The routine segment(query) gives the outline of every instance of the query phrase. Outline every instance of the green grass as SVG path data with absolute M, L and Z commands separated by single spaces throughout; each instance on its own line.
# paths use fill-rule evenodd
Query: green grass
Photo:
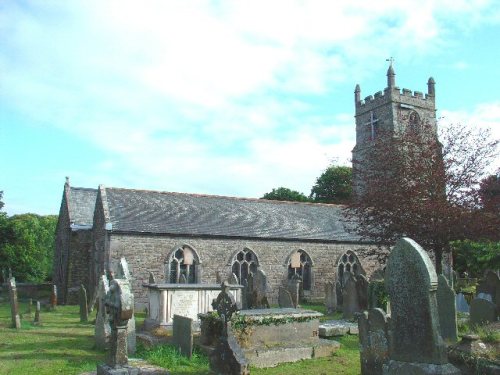
M 40 375 L 59 374 L 72 375 L 95 370 L 98 363 L 104 363 L 105 353 L 94 349 L 94 326 L 90 323 L 79 323 L 79 306 L 58 306 L 55 311 L 46 311 L 42 309 L 41 318 L 42 326 L 33 326 L 34 308 L 32 315 L 25 314 L 22 320 L 22 327 L 19 331 L 11 328 L 10 307 L 6 302 L 0 302 L 0 374 L 21 375 L 35 372 Z M 252 374 L 285 374 L 290 375 L 308 373 L 312 375 L 321 374 L 360 374 L 358 336 L 345 336 L 338 340 L 342 345 L 340 349 L 330 357 L 301 361 L 289 364 L 284 364 L 272 369 L 252 369 Z M 171 346 L 162 346 L 148 351 L 140 347 L 137 356 L 145 359 L 149 362 L 169 369 L 171 373 L 183 375 L 194 374 L 204 375 L 209 373 L 209 365 L 207 357 L 196 351 L 191 361 L 178 355 Z M 137 313 L 137 327 L 144 318 L 144 313 Z M 20 303 L 20 312 L 27 312 L 27 303 Z M 307 305 L 306 308 L 321 309 L 322 305 Z

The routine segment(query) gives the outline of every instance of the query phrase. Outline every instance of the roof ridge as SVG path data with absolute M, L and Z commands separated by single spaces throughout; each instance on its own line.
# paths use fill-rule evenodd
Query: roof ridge
M 212 194 L 190 193 L 176 192 L 155 190 L 141 189 L 135 189 L 115 187 L 107 187 L 106 185 L 105 189 L 130 191 L 136 192 L 149 193 L 155 193 L 169 195 L 189 196 L 194 197 L 219 198 L 232 200 L 247 201 L 262 203 L 284 204 L 299 205 L 321 206 L 336 207 L 344 207 L 347 206 L 343 204 L 323 203 L 310 202 L 290 201 L 272 200 L 260 198 L 238 197 L 232 196 L 228 196 Z
M 97 192 L 97 189 L 93 188 L 81 187 L 76 187 L 70 186 L 70 189 L 73 190 L 81 190 L 92 191 Z

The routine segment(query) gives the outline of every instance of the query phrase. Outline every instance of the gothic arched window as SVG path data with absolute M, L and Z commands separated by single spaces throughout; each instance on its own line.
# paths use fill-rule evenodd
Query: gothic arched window
M 420 118 L 417 112 L 416 111 L 412 111 L 409 115 L 408 120 L 408 130 L 413 133 L 416 134 L 420 133 L 421 127 Z
M 198 273 L 199 259 L 196 251 L 187 245 L 183 245 L 172 252 L 166 265 L 166 275 L 169 283 L 196 283 L 199 277 Z
M 300 277 L 302 281 L 302 289 L 306 291 L 311 290 L 312 284 L 312 262 L 310 256 L 303 250 L 299 250 L 292 253 L 289 258 L 288 265 L 288 280 L 290 280 L 296 275 Z
M 337 268 L 337 272 L 338 280 L 343 288 L 344 280 L 344 273 L 350 272 L 355 275 L 364 274 L 364 270 L 362 268 L 358 258 L 354 252 L 349 250 L 341 256 L 338 262 Z
M 243 285 L 243 281 L 247 279 L 250 273 L 255 273 L 259 264 L 256 254 L 250 249 L 246 248 L 240 251 L 235 254 L 232 260 L 232 271 L 238 278 L 239 283 Z

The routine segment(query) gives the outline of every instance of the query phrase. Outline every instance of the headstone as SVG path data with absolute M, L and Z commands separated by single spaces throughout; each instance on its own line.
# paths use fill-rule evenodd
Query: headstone
M 436 296 L 438 281 L 432 262 L 425 250 L 414 241 L 408 238 L 401 238 L 396 244 L 389 256 L 387 263 L 385 284 L 391 303 L 391 317 L 389 333 L 390 352 L 390 361 L 384 367 L 384 374 L 388 375 L 403 374 L 460 374 L 460 371 L 448 363 L 446 348 L 439 331 L 439 317 Z
M 295 308 L 292 297 L 289 291 L 283 287 L 279 287 L 278 299 L 279 307 L 282 308 Z
M 352 273 L 348 273 L 348 277 L 346 279 L 343 290 L 343 318 L 349 320 L 354 318 L 354 314 L 360 311 L 358 296 L 358 292 L 356 284 L 356 278 Z
M 334 283 L 332 282 L 327 282 L 325 285 L 325 302 L 327 313 L 327 314 L 331 314 L 336 311 L 337 303 L 336 289 Z
M 252 308 L 269 308 L 269 304 L 267 298 L 267 277 L 262 269 L 258 268 L 253 277 L 252 287 L 253 287 L 252 291 L 253 299 L 253 304 Z
M 80 321 L 83 322 L 87 322 L 88 320 L 88 313 L 87 296 L 87 292 L 83 284 L 81 284 L 79 291 L 79 296 L 80 316 Z
M 189 358 L 191 358 L 193 350 L 193 319 L 174 314 L 173 321 L 173 345 L 178 349 L 180 354 Z
M 356 276 L 356 287 L 358 296 L 358 300 L 360 311 L 363 311 L 368 309 L 368 282 L 365 276 L 361 274 L 360 274 Z
M 222 285 L 222 290 L 216 299 L 212 304 L 213 308 L 218 312 L 222 323 L 222 334 L 217 344 L 215 349 L 210 356 L 210 367 L 212 371 L 218 374 L 239 375 L 250 375 L 249 367 L 242 350 L 227 324 L 232 316 L 237 310 L 237 306 L 233 297 L 229 291 L 229 284 L 225 281 Z
M 186 274 L 181 274 L 179 278 L 179 284 L 187 284 L 187 279 L 185 275 Z
M 106 296 L 109 291 L 109 283 L 107 277 L 104 275 L 102 275 L 99 282 L 98 291 L 98 295 L 97 300 L 98 306 L 95 327 L 95 334 L 94 336 L 97 349 L 103 350 L 108 348 L 111 335 L 111 327 L 109 321 L 109 317 L 106 310 L 105 303 Z
M 287 288 L 289 292 L 292 299 L 294 309 L 295 307 L 296 309 L 299 305 L 300 297 L 300 289 L 302 281 L 300 277 L 298 275 L 294 275 L 288 282 L 287 284 Z
M 498 313 L 500 313 L 500 280 L 499 276 L 495 272 L 491 270 L 487 270 L 482 281 L 479 284 L 476 289 L 477 294 L 483 293 L 491 295 L 491 301 L 496 305 Z
M 134 300 L 128 279 L 113 279 L 110 283 L 108 292 L 105 301 L 105 305 L 108 311 L 110 319 L 111 331 L 110 349 L 107 359 L 106 364 L 97 366 L 97 375 L 139 374 L 139 370 L 128 365 L 127 346 L 127 321 L 133 317 L 133 312 Z
M 458 312 L 462 312 L 469 313 L 469 305 L 463 293 L 457 293 L 456 296 L 456 307 Z
M 149 278 L 148 283 L 151 284 L 156 284 L 156 282 L 154 274 L 151 272 L 149 272 Z
M 389 319 L 383 310 L 379 308 L 375 308 L 358 315 L 358 321 L 360 348 L 361 375 L 383 375 L 383 365 L 388 362 L 389 356 L 388 323 Z
M 40 315 L 41 309 L 40 303 L 38 300 L 36 303 L 35 317 L 34 318 L 33 325 L 41 325 L 41 319 Z
M 444 275 L 439 275 L 438 278 L 437 299 L 441 337 L 445 340 L 456 342 L 458 338 L 457 335 L 457 320 L 455 300 L 455 293 L 449 285 Z
M 237 275 L 233 273 L 232 273 L 231 277 L 229 279 L 229 284 L 235 285 L 239 285 L 239 281 Z
M 485 299 L 480 298 L 476 298 L 471 302 L 470 309 L 470 323 L 474 325 L 487 323 L 488 322 L 495 322 L 497 319 L 496 305 L 492 302 Z
M 52 285 L 52 290 L 50 298 L 50 305 L 51 309 L 55 309 L 57 305 L 57 287 L 54 283 L 54 285 Z
M 21 329 L 21 325 L 19 309 L 17 294 L 17 290 L 15 278 L 11 277 L 8 280 L 9 296 L 11 309 L 12 327 L 17 329 Z

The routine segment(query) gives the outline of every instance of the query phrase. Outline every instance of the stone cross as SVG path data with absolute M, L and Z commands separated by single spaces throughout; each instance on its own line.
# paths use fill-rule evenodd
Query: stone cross
M 80 321 L 83 322 L 87 322 L 88 320 L 88 307 L 87 296 L 87 292 L 83 284 L 81 284 L 79 291 L 79 296 L 80 316 Z
M 438 280 L 433 264 L 425 250 L 414 241 L 408 238 L 401 238 L 396 244 L 389 256 L 386 267 L 385 284 L 391 303 L 390 344 L 390 361 L 384 368 L 384 374 L 389 375 L 412 373 L 427 374 L 460 374 L 460 371 L 448 363 L 446 347 L 440 335 L 439 318 L 436 295 Z
M 38 300 L 36 303 L 35 317 L 34 318 L 33 325 L 41 325 L 41 320 L 40 316 L 41 308 L 40 303 Z
M 94 339 L 95 337 L 96 348 L 103 350 L 108 348 L 111 334 L 111 327 L 109 322 L 109 318 L 106 310 L 105 301 L 107 294 L 109 291 L 109 283 L 107 277 L 104 275 L 102 275 L 99 282 L 97 301 L 98 303 L 98 307 L 95 326 L 95 332 Z
M 212 306 L 218 313 L 222 321 L 223 325 L 223 330 L 222 335 L 227 338 L 227 325 L 233 314 L 235 312 L 238 310 L 234 298 L 230 292 L 230 287 L 228 282 L 224 281 L 221 286 L 221 291 L 214 302 L 213 300 Z
M 14 277 L 10 277 L 8 280 L 9 294 L 11 310 L 12 326 L 14 328 L 19 329 L 21 328 L 21 324 L 19 310 L 18 300 L 17 295 L 17 291 L 16 282 Z
M 50 298 L 50 305 L 51 309 L 55 309 L 55 308 L 57 305 L 57 287 L 54 283 L 52 286 L 52 290 Z

